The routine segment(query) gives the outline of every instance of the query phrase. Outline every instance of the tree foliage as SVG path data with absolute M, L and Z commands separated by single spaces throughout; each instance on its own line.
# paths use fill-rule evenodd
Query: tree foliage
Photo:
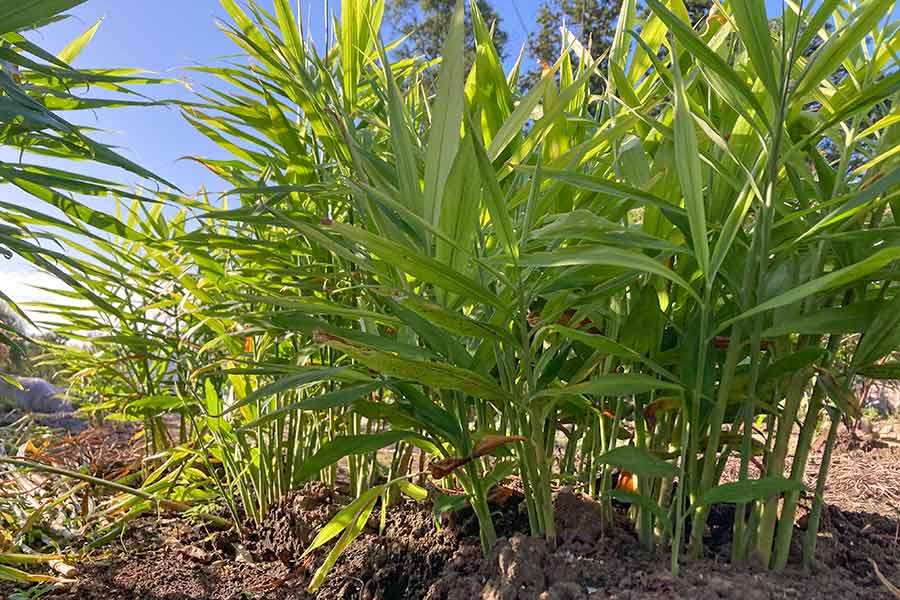
M 542 0 L 536 16 L 537 29 L 529 35 L 527 43 L 529 54 L 540 64 L 551 64 L 559 57 L 562 47 L 560 28 L 563 25 L 578 38 L 585 47 L 590 46 L 595 57 L 602 55 L 612 44 L 614 34 L 621 7 L 621 0 Z M 692 21 L 695 25 L 708 14 L 712 0 L 687 0 L 685 4 Z
M 451 22 L 456 0 L 390 0 L 386 7 L 386 14 L 398 32 L 409 37 L 399 50 L 403 57 L 422 57 L 430 61 L 440 57 Z M 509 36 L 502 28 L 502 19 L 488 0 L 477 0 L 477 5 L 485 22 L 493 29 L 493 42 L 502 59 Z M 472 33 L 471 11 L 466 9 L 465 23 L 466 31 L 466 69 L 470 67 L 474 61 L 475 42 Z

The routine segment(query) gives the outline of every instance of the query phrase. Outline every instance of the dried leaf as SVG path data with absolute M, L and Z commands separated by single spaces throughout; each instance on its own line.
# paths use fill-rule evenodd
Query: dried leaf
M 527 441 L 527 437 L 519 436 L 485 435 L 473 452 L 473 457 L 475 458 L 483 456 L 498 448 L 510 443 Z
M 505 506 L 510 497 L 516 492 L 513 489 L 505 486 L 496 486 L 490 490 L 487 496 L 488 503 L 501 507 Z
M 450 458 L 437 461 L 432 461 L 428 468 L 432 478 L 437 479 L 442 479 L 460 467 L 468 463 L 473 459 L 470 458 Z
M 896 598 L 900 599 L 900 589 L 885 578 L 881 572 L 877 564 L 873 559 L 869 558 L 869 561 L 872 565 L 876 576 L 885 588 Z

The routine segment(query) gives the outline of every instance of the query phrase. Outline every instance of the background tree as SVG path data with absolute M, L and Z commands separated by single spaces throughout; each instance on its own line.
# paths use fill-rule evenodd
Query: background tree
M 685 4 L 692 22 L 695 26 L 703 19 L 707 16 L 712 5 L 712 0 L 685 0 Z
M 539 7 L 536 21 L 539 28 L 529 36 L 528 43 L 529 54 L 540 64 L 553 64 L 560 55 L 561 45 L 560 27 L 563 23 L 585 46 L 591 41 L 594 56 L 603 52 L 611 44 L 621 0 L 544 0 Z
M 400 49 L 400 54 L 407 57 L 418 56 L 431 60 L 440 57 L 446 35 L 449 29 L 456 0 L 389 0 L 386 7 L 386 15 L 395 25 L 396 31 L 400 34 L 410 36 Z M 502 19 L 487 0 L 477 0 L 478 7 L 486 23 L 494 29 L 493 41 L 502 59 L 503 58 L 508 36 L 502 27 Z M 470 67 L 474 59 L 474 41 L 471 26 L 471 14 L 467 5 L 465 18 L 466 32 L 466 68 Z
M 67 341 L 65 337 L 52 330 L 34 330 L 7 304 L 0 300 L 0 332 L 4 333 L 4 338 L 0 340 L 0 376 L 18 376 L 39 377 L 52 382 L 55 378 L 55 368 L 51 366 L 42 366 L 35 363 L 35 359 L 44 353 L 49 345 L 64 345 Z
M 6 344 L 0 338 L 0 372 L 14 372 L 21 369 L 24 356 L 23 351 L 25 324 L 21 318 L 16 314 L 4 303 L 0 301 L 0 330 L 5 331 Z
M 539 76 L 540 64 L 553 64 L 560 55 L 561 45 L 560 27 L 563 23 L 586 47 L 590 41 L 593 56 L 598 56 L 607 50 L 612 42 L 621 6 L 621 0 L 543 0 L 539 7 L 536 21 L 538 29 L 530 34 L 527 42 L 529 54 L 538 62 L 538 72 L 530 74 L 532 78 Z M 695 25 L 708 14 L 712 0 L 686 0 L 685 4 L 692 21 Z

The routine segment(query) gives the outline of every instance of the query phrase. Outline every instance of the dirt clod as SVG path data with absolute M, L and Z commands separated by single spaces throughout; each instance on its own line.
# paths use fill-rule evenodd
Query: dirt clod
M 586 496 L 565 488 L 556 495 L 557 546 L 530 535 L 523 494 L 510 488 L 494 496 L 492 511 L 499 540 L 486 558 L 481 552 L 476 515 L 469 507 L 441 520 L 444 526 L 437 528 L 430 503 L 401 502 L 389 508 L 385 528 L 381 532 L 379 506 L 361 536 L 346 550 L 317 594 L 311 596 L 305 589 L 330 548 L 329 544 L 304 559 L 300 558 L 316 534 L 351 499 L 345 491 L 314 483 L 292 493 L 271 508 L 263 523 L 241 540 L 233 532 L 207 530 L 178 516 L 139 517 L 123 537 L 78 566 L 78 582 L 45 597 L 75 600 L 244 600 L 249 599 L 298 600 L 567 600 L 695 598 L 705 600 L 728 598 L 779 599 L 890 598 L 871 567 L 874 559 L 886 580 L 900 582 L 900 515 L 893 505 L 897 492 L 893 482 L 900 480 L 896 449 L 840 448 L 826 497 L 831 504 L 822 513 L 815 566 L 811 571 L 800 568 L 800 542 L 808 523 L 800 516 L 788 568 L 777 572 L 728 564 L 735 507 L 718 504 L 710 513 L 705 534 L 707 556 L 694 562 L 683 556 L 679 578 L 669 572 L 669 553 L 642 548 L 622 508 L 611 523 L 602 524 L 600 504 Z M 854 460 L 882 479 L 876 481 L 853 475 Z M 814 456 L 809 470 L 818 468 Z

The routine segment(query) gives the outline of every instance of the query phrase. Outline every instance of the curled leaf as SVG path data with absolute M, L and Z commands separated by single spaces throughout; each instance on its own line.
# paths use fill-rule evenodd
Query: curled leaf
M 481 457 L 504 445 L 517 442 L 522 442 L 527 441 L 527 437 L 519 436 L 485 435 L 473 452 L 473 458 Z
M 437 479 L 442 479 L 454 471 L 458 468 L 467 464 L 473 459 L 471 458 L 450 458 L 437 461 L 432 461 L 429 465 L 428 469 L 432 478 Z
M 837 380 L 833 374 L 825 369 L 817 368 L 817 382 L 831 399 L 835 406 L 844 414 L 852 418 L 860 418 L 862 413 L 859 400 L 853 392 L 849 390 Z
M 505 486 L 496 486 L 489 491 L 487 498 L 488 503 L 497 506 L 505 506 L 510 497 L 516 492 L 513 489 Z

